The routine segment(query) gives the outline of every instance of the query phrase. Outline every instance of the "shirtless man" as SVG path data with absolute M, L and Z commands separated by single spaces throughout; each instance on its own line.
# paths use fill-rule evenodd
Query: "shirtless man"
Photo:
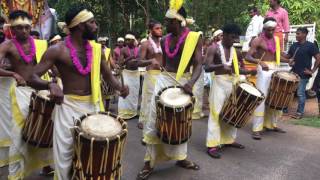
M 126 47 L 122 48 L 121 51 L 120 56 L 120 60 L 119 64 L 123 69 L 122 74 L 124 83 L 128 84 L 128 85 L 130 89 L 130 94 L 125 99 L 120 97 L 118 103 L 118 112 L 119 116 L 126 120 L 131 119 L 138 115 L 138 103 L 139 99 L 140 81 L 140 73 L 138 70 L 138 66 L 137 61 L 139 53 L 139 48 L 135 45 L 136 39 L 134 35 L 132 34 L 126 34 L 125 39 Z
M 236 142 L 237 133 L 237 129 L 233 126 L 226 123 L 219 117 L 220 112 L 224 104 L 228 99 L 233 89 L 233 83 L 241 79 L 246 79 L 239 74 L 249 74 L 247 73 L 255 74 L 255 71 L 247 71 L 242 68 L 242 59 L 241 53 L 234 48 L 233 45 L 239 37 L 241 33 L 240 29 L 237 25 L 233 24 L 223 26 L 223 37 L 222 41 L 209 47 L 205 60 L 206 63 L 205 68 L 205 72 L 213 72 L 212 76 L 212 81 L 213 81 L 209 97 L 210 109 L 210 113 L 208 121 L 208 125 L 207 140 L 206 145 L 208 149 L 207 152 L 210 157 L 215 158 L 221 158 L 221 149 L 224 147 L 231 147 L 240 149 L 244 149 L 244 146 Z M 234 53 L 236 53 L 237 57 L 236 59 Z M 234 66 L 238 63 L 238 67 Z
M 150 35 L 147 41 L 142 43 L 140 49 L 140 53 L 139 62 L 137 60 L 138 66 L 147 67 L 147 72 L 144 77 L 143 87 L 142 94 L 142 99 L 139 119 L 138 128 L 143 129 L 143 125 L 148 119 L 149 112 L 150 108 L 149 107 L 152 99 L 151 99 L 154 89 L 155 83 L 157 78 L 160 73 L 160 65 L 162 62 L 162 51 L 160 43 L 160 40 L 162 36 L 162 26 L 160 22 L 154 20 L 150 20 L 149 27 Z
M 280 58 L 280 49 L 277 49 L 277 43 L 276 38 L 274 34 L 277 23 L 275 19 L 271 17 L 267 17 L 264 21 L 263 31 L 261 35 L 253 40 L 251 47 L 249 51 L 246 56 L 246 60 L 252 63 L 258 64 L 258 68 L 257 81 L 256 85 L 258 89 L 262 91 L 267 98 L 268 89 L 270 85 L 271 75 L 277 70 L 277 66 L 280 65 L 280 59 L 276 59 L 276 53 L 278 52 Z M 257 108 L 254 113 L 253 124 L 253 133 L 252 135 L 253 139 L 260 140 L 261 138 L 261 133 L 264 128 L 269 131 L 281 133 L 285 133 L 285 131 L 277 127 L 277 120 L 281 117 L 281 112 L 270 108 L 265 106 L 264 100 Z M 280 43 L 280 39 L 278 42 Z
M 185 92 L 192 94 L 192 89 L 197 80 L 200 75 L 202 63 L 202 42 L 200 37 L 200 33 L 194 32 L 190 32 L 186 26 L 187 22 L 186 18 L 187 14 L 184 8 L 182 7 L 170 7 L 166 14 L 165 22 L 169 33 L 161 42 L 162 49 L 164 50 L 163 57 L 164 68 L 166 72 L 162 72 L 157 79 L 151 101 L 149 116 L 144 128 L 144 138 L 143 140 L 146 144 L 145 164 L 143 168 L 139 173 L 137 179 L 147 179 L 152 172 L 155 164 L 161 161 L 176 160 L 176 165 L 185 169 L 198 170 L 200 169 L 197 164 L 187 159 L 187 142 L 177 145 L 169 145 L 162 142 L 158 137 L 155 125 L 156 119 L 156 107 L 155 96 L 164 88 L 170 86 L 177 85 L 177 81 L 181 84 L 183 84 L 183 88 Z M 181 59 L 183 53 L 191 55 L 185 59 Z M 183 62 L 186 68 L 179 66 L 180 62 Z M 191 76 L 190 72 L 191 64 L 193 67 L 193 72 Z M 186 41 L 188 35 L 193 41 Z M 189 51 L 185 51 L 185 47 L 189 47 Z M 172 79 L 176 76 L 176 80 Z M 178 73 L 182 72 L 182 74 Z
M 106 62 L 104 53 L 101 48 L 100 44 L 88 41 L 96 38 L 96 33 L 98 28 L 93 14 L 84 7 L 80 5 L 75 5 L 70 8 L 66 14 L 65 20 L 71 34 L 63 41 L 49 48 L 44 55 L 43 59 L 40 64 L 35 67 L 35 73 L 33 74 L 31 84 L 37 89 L 49 89 L 51 93 L 50 98 L 60 105 L 56 106 L 54 112 L 54 126 L 53 149 L 56 173 L 55 174 L 56 178 L 60 180 L 73 179 L 70 174 L 72 165 L 73 151 L 73 138 L 70 130 L 74 125 L 73 117 L 78 118 L 86 112 L 90 112 L 103 111 L 104 109 L 100 89 L 100 73 L 105 81 L 112 85 L 116 90 L 120 91 L 121 96 L 125 97 L 128 93 L 128 87 L 120 84 L 112 74 Z M 63 87 L 63 92 L 57 84 L 45 82 L 40 79 L 41 75 L 53 66 L 54 64 L 59 71 L 61 76 Z M 84 112 L 79 111 L 78 109 L 83 109 Z
M 21 128 L 23 127 L 29 108 L 30 96 L 33 90 L 29 87 L 20 87 L 27 85 L 33 72 L 33 69 L 39 59 L 37 59 L 35 52 L 39 50 L 35 46 L 35 40 L 30 35 L 32 17 L 26 12 L 19 10 L 18 11 L 14 11 L 10 14 L 9 18 L 11 30 L 15 36 L 12 40 L 7 40 L 0 45 L 0 59 L 6 58 L 9 62 L 11 66 L 11 70 L 0 68 L 0 76 L 11 77 L 16 80 L 17 84 L 12 90 L 10 101 L 17 101 L 14 106 L 11 107 L 11 112 L 21 112 L 20 116 L 12 116 L 12 119 L 6 120 L 11 122 L 10 134 L 12 143 L 11 143 L 9 156 L 11 157 L 15 156 L 24 157 L 9 165 L 9 178 L 24 178 L 24 175 L 30 174 L 24 170 L 30 167 L 35 167 L 34 171 L 43 163 L 49 166 L 47 159 L 42 159 L 44 154 L 47 158 L 51 158 L 51 149 L 32 149 L 36 152 L 31 152 L 28 145 L 23 142 L 21 136 Z M 52 171 L 50 167 L 43 168 L 43 173 L 47 174 Z M 40 158 L 39 164 L 33 164 Z

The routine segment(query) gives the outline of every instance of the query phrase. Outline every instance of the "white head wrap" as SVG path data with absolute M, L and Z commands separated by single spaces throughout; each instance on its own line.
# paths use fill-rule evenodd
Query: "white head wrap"
M 32 23 L 32 20 L 29 19 L 25 17 L 18 17 L 17 19 L 11 20 L 10 21 L 10 26 L 25 25 L 30 25 L 31 27 Z
M 122 42 L 120 41 L 124 42 L 124 38 L 120 37 L 117 39 L 117 42 Z
M 57 40 L 61 40 L 63 38 L 59 35 L 54 36 L 52 39 L 50 39 L 49 43 L 53 43 L 52 42 Z
M 214 38 L 223 33 L 224 32 L 220 29 L 218 30 L 216 30 L 213 34 L 213 38 Z
M 125 37 L 125 39 L 136 40 L 135 36 L 131 34 L 127 34 Z
M 105 36 L 106 37 L 100 37 L 98 38 L 98 42 L 105 41 L 109 40 L 109 38 Z
M 83 10 L 76 15 L 72 20 L 68 26 L 69 29 L 74 27 L 80 24 L 81 23 L 85 22 L 92 18 L 94 18 L 94 17 L 93 13 L 89 11 L 86 9 Z
M 165 17 L 172 19 L 176 19 L 180 21 L 181 21 L 181 26 L 184 27 L 188 24 L 194 24 L 195 22 L 195 20 L 191 18 L 185 18 L 176 11 L 178 10 L 173 9 L 169 9 L 166 13 Z
M 275 21 L 270 20 L 266 22 L 265 22 L 263 26 L 265 28 L 269 28 L 270 27 L 275 28 L 277 26 L 277 22 Z

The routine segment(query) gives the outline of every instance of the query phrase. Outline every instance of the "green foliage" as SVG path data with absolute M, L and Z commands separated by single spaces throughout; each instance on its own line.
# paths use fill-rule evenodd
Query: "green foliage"
M 320 128 L 320 118 L 314 117 L 310 117 L 308 118 L 301 118 L 303 119 L 293 121 L 294 124 L 297 125 L 311 126 L 312 127 Z
M 169 0 L 48 0 L 51 5 L 57 10 L 60 15 L 60 20 L 62 20 L 67 9 L 74 3 L 85 3 L 93 10 L 100 26 L 100 34 L 115 38 L 119 36 L 123 36 L 127 31 L 134 31 L 138 35 L 145 36 L 147 27 L 146 25 L 151 18 L 158 20 L 163 23 L 164 15 L 168 6 Z M 185 6 L 189 17 L 193 17 L 196 21 L 196 23 L 190 27 L 194 30 L 203 31 L 206 35 L 210 35 L 212 28 L 220 28 L 226 23 L 235 23 L 239 24 L 244 32 L 250 20 L 247 11 L 248 7 L 255 5 L 260 9 L 263 15 L 269 8 L 268 0 L 185 0 L 184 8 Z M 283 5 L 288 11 L 291 24 L 303 24 L 316 22 L 320 24 L 320 8 L 318 8 L 318 0 L 282 0 Z M 318 37 L 320 37 L 320 28 L 318 28 Z

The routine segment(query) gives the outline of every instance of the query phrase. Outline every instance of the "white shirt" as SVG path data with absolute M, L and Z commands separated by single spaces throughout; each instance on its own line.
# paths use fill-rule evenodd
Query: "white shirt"
M 252 37 L 256 37 L 257 36 L 262 32 L 263 28 L 263 23 L 264 19 L 263 17 L 259 15 L 255 15 L 251 20 L 251 21 L 247 29 L 246 34 L 246 40 L 249 41 L 250 41 Z
M 263 17 L 259 15 L 255 15 L 251 20 L 251 21 L 247 29 L 246 33 L 245 42 L 244 42 L 242 50 L 245 52 L 249 51 L 249 43 L 251 42 L 252 38 L 252 37 L 256 37 L 262 32 L 263 28 L 263 23 L 264 19 Z

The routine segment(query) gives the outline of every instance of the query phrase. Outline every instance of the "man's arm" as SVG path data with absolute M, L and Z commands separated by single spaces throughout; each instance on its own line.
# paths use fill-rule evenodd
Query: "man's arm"
M 284 38 L 284 42 L 287 43 L 288 41 L 288 36 L 290 29 L 290 25 L 289 20 L 288 13 L 286 10 L 283 15 L 283 28 L 285 36 Z
M 140 67 L 145 67 L 157 62 L 154 58 L 150 59 L 146 59 L 147 55 L 148 47 L 149 43 L 147 42 L 149 41 L 142 43 L 140 48 L 140 52 L 138 53 L 140 53 L 139 58 L 136 63 L 138 63 L 136 64 Z
M 58 44 L 50 47 L 49 48 L 44 54 L 41 59 L 40 63 L 35 66 L 34 68 L 34 72 L 31 78 L 28 83 L 32 87 L 38 90 L 49 89 L 50 91 L 50 99 L 58 104 L 62 104 L 64 96 L 63 92 L 59 86 L 55 83 L 53 82 L 49 82 L 41 79 L 40 77 L 44 74 L 51 68 L 52 68 L 62 51 L 61 44 L 60 46 L 61 43 Z
M 247 54 L 246 55 L 245 59 L 249 62 L 251 63 L 258 64 L 262 67 L 263 70 L 268 71 L 269 69 L 268 65 L 262 61 L 263 59 L 264 53 L 260 59 L 257 59 L 253 57 L 255 53 L 256 54 L 258 51 L 258 47 L 259 49 L 260 43 L 261 43 L 260 38 L 255 38 L 252 42 L 251 47 Z
M 205 57 L 205 63 L 204 70 L 207 72 L 212 72 L 222 68 L 223 66 L 223 64 L 216 64 L 214 63 L 215 57 L 216 52 L 217 54 L 217 50 L 216 46 L 211 46 L 207 49 L 207 53 Z
M 188 93 L 192 94 L 192 90 L 194 85 L 198 79 L 201 73 L 202 64 L 202 40 L 203 39 L 199 38 L 195 52 L 194 56 L 193 65 L 193 70 L 191 79 L 184 85 L 184 90 Z
M 17 82 L 17 84 L 22 86 L 26 85 L 26 82 L 23 77 L 22 77 L 18 74 L 12 71 L 6 70 L 5 71 L 4 67 L 0 67 L 0 76 L 11 77 L 13 77 Z M 5 42 L 0 44 L 0 60 L 4 59 L 9 52 L 10 47 L 10 43 L 9 41 L 5 41 Z
M 104 55 L 103 51 L 102 53 L 101 60 L 101 72 L 102 76 L 106 82 L 121 93 L 121 96 L 126 97 L 128 95 L 129 91 L 128 87 L 126 86 L 124 86 L 113 76 L 111 71 L 107 63 L 106 58 Z
M 49 88 L 49 84 L 52 83 L 41 79 L 41 76 L 45 74 L 49 69 L 53 68 L 54 63 L 55 65 L 55 60 L 57 59 L 57 55 L 62 54 L 58 45 L 56 45 L 49 47 L 49 48 L 44 54 L 41 59 L 40 63 L 35 66 L 33 74 L 29 82 L 29 85 L 34 88 L 38 90 L 50 89 Z

